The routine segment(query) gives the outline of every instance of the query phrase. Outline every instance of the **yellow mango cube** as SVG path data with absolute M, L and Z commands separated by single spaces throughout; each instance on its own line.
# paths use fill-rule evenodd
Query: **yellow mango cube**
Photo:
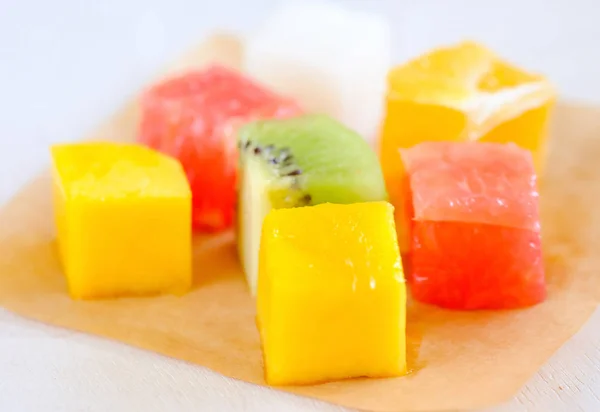
M 264 220 L 260 248 L 257 305 L 257 324 L 260 332 L 267 383 L 272 385 L 309 384 L 356 377 L 387 377 L 400 376 L 406 373 L 406 286 L 396 237 L 392 205 L 386 202 L 369 202 L 345 205 L 329 204 L 271 211 Z
M 191 255 L 191 192 L 182 167 L 176 160 L 139 145 L 102 142 L 54 145 L 51 149 L 55 219 L 60 256 L 71 297 L 75 299 L 83 299 L 164 293 L 183 294 L 190 288 L 192 280 Z

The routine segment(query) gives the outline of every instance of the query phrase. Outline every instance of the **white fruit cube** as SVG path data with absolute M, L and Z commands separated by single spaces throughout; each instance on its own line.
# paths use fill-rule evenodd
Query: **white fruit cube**
M 258 32 L 248 38 L 245 60 L 246 72 L 252 77 L 280 93 L 296 99 L 306 111 L 327 114 L 350 127 L 372 142 L 381 120 L 386 84 L 386 76 L 391 63 L 391 34 L 387 21 L 381 16 L 346 8 L 336 4 L 319 1 L 308 0 L 286 3 L 270 16 Z

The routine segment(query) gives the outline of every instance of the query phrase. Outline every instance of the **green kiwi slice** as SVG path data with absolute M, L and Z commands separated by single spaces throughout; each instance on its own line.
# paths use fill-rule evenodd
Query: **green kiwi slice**
M 364 138 L 326 115 L 311 114 L 292 118 L 255 121 L 244 126 L 238 132 L 238 145 L 240 154 L 237 215 L 237 232 L 238 252 L 251 293 L 255 296 L 258 276 L 258 262 L 262 224 L 264 218 L 271 209 L 309 206 L 324 203 L 351 203 L 388 200 L 380 164 L 377 156 Z

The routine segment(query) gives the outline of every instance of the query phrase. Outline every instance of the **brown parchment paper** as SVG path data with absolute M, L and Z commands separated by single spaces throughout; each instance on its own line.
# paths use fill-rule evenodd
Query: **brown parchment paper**
M 487 406 L 509 399 L 562 344 L 580 328 L 596 307 L 600 297 L 600 143 L 600 109 L 560 105 L 556 112 L 547 173 L 542 184 L 543 237 L 549 286 L 548 301 L 527 311 L 457 313 L 411 303 L 408 314 L 408 356 L 413 373 L 404 378 L 380 380 L 354 380 L 311 386 L 279 389 L 358 409 L 380 411 L 460 410 Z M 69 300 L 56 255 L 48 173 L 43 173 L 23 189 L 0 213 L 0 305 L 18 314 L 52 324 L 109 338 L 204 366 L 224 375 L 264 386 L 260 347 L 254 319 L 255 311 L 237 262 L 232 234 L 195 239 L 195 289 L 184 297 L 160 297 L 80 302 Z M 243 49 L 235 36 L 216 35 L 172 68 L 178 70 L 217 60 L 234 67 L 240 67 Z M 87 138 L 98 139 L 131 139 L 135 131 L 137 115 L 135 103 L 130 103 Z

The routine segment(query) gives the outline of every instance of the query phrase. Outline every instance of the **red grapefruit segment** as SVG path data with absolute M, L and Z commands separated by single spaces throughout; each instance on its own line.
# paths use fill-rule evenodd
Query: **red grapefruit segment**
M 413 295 L 419 301 L 451 309 L 473 310 L 478 309 L 510 309 L 530 306 L 545 300 L 546 286 L 542 255 L 537 187 L 532 158 L 528 151 L 515 146 L 491 143 L 445 143 L 424 143 L 401 152 L 409 181 L 407 198 L 412 199 L 411 240 L 411 271 L 409 278 Z
M 407 172 L 410 176 L 410 184 L 413 195 L 414 218 L 420 220 L 471 222 L 476 223 L 485 223 L 539 231 L 539 219 L 537 181 L 531 154 L 512 143 L 504 144 L 473 142 L 458 143 L 448 142 L 426 142 L 400 152 Z
M 193 225 L 196 230 L 217 231 L 229 228 L 233 222 L 236 195 L 235 190 L 237 174 L 237 154 L 235 132 L 239 125 L 258 119 L 291 117 L 300 114 L 301 110 L 295 102 L 277 95 L 240 74 L 227 68 L 215 65 L 204 70 L 191 72 L 169 79 L 154 86 L 143 96 L 141 104 L 142 113 L 138 141 L 178 159 L 183 165 L 192 190 L 193 202 Z

